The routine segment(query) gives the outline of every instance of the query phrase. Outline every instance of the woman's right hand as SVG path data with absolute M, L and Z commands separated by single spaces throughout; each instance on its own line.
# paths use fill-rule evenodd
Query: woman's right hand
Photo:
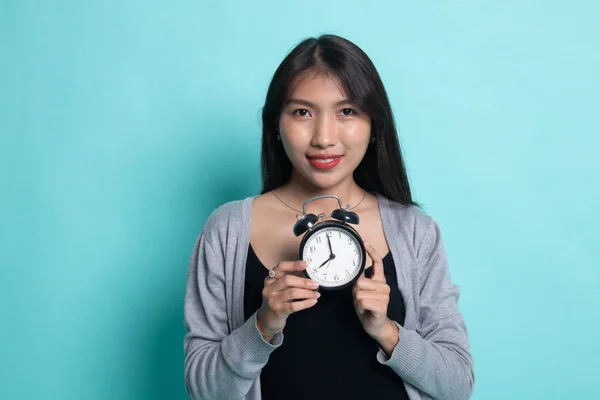
M 307 265 L 305 261 L 300 260 L 295 262 L 287 261 L 281 261 L 271 270 L 275 273 L 275 277 L 266 276 L 264 283 L 264 287 L 262 292 L 263 298 L 262 304 L 257 314 L 257 327 L 264 339 L 268 342 L 279 332 L 283 330 L 288 316 L 295 312 L 309 308 L 315 305 L 320 294 L 316 290 L 319 284 L 309 279 L 294 275 L 294 273 L 305 269 Z

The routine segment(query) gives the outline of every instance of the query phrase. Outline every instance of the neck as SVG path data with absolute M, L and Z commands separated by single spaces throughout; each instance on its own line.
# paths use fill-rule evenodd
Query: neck
M 339 197 L 343 207 L 350 205 L 351 208 L 358 204 L 366 193 L 354 180 L 351 176 L 348 178 L 331 187 L 323 188 L 315 186 L 298 175 L 293 171 L 290 181 L 276 190 L 277 194 L 290 206 L 298 210 L 302 210 L 302 206 L 305 201 L 310 198 L 322 195 L 335 195 Z M 307 205 L 307 212 L 316 213 L 323 213 L 330 214 L 333 209 L 339 208 L 338 200 L 331 198 L 326 198 L 313 201 Z

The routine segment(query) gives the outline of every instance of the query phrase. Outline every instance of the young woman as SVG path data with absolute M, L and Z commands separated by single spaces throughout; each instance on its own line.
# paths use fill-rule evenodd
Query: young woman
M 262 163 L 262 194 L 222 205 L 211 214 L 198 238 L 191 258 L 185 303 L 185 378 L 187 391 L 193 399 L 469 399 L 474 385 L 473 363 L 465 323 L 457 308 L 459 289 L 452 282 L 438 224 L 413 202 L 388 98 L 376 69 L 365 53 L 350 41 L 331 34 L 303 41 L 282 61 L 270 84 L 263 110 Z M 308 265 L 298 260 L 301 237 L 296 237 L 292 229 L 306 199 L 325 194 L 335 194 L 361 218 L 355 228 L 364 240 L 367 253 L 366 272 L 347 288 L 334 291 L 319 290 L 317 285 L 301 273 Z M 324 198 L 308 203 L 307 212 L 328 215 L 339 206 L 336 199 Z

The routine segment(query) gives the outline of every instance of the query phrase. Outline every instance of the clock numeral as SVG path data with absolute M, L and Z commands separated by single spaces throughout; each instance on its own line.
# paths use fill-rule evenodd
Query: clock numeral
M 327 273 L 324 273 L 323 275 L 323 279 L 326 280 L 327 278 Z
M 353 266 L 356 267 L 356 260 L 353 260 L 352 263 Z
M 312 257 L 307 257 L 306 261 L 310 264 L 311 262 L 312 264 Z
M 339 281 L 339 276 L 338 275 L 334 275 L 334 281 L 337 281 L 335 282 Z
M 338 231 L 339 237 L 341 240 L 342 236 L 341 231 Z
M 316 251 L 316 247 L 312 246 L 310 246 L 309 249 L 310 253 L 314 253 Z
M 318 271 L 319 270 L 315 267 L 314 266 L 311 270 L 311 272 L 315 273 L 315 275 Z
M 328 231 L 327 230 L 326 235 L 331 238 L 333 234 L 333 233 L 332 231 Z
M 322 239 L 319 235 L 316 239 L 316 243 L 320 244 L 321 242 L 322 244 Z
M 348 240 L 347 244 L 351 245 L 352 243 L 353 245 L 353 240 L 349 237 L 348 236 Z
M 346 276 L 350 276 L 350 271 L 346 270 L 345 273 Z
M 354 248 L 353 252 L 355 253 L 353 254 L 358 254 L 359 252 L 358 248 Z

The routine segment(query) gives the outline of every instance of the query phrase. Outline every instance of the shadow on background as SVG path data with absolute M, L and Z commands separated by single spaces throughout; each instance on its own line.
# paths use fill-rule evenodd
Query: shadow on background
M 183 308 L 189 261 L 195 240 L 208 216 L 215 208 L 229 201 L 242 199 L 258 193 L 260 172 L 259 160 L 249 159 L 247 148 L 254 142 L 258 143 L 260 139 L 259 134 L 249 135 L 249 143 L 235 145 L 225 148 L 214 148 L 209 153 L 211 157 L 197 158 L 198 149 L 189 149 L 189 153 L 185 154 L 186 163 L 179 167 L 188 169 L 184 175 L 188 177 L 171 196 L 180 209 L 178 212 L 179 218 L 168 221 L 163 225 L 155 225 L 153 234 L 161 236 L 167 231 L 172 238 L 168 246 L 151 246 L 141 249 L 149 260 L 161 260 L 156 264 L 147 268 L 152 271 L 171 271 L 162 275 L 162 279 L 153 278 L 151 287 L 156 287 L 156 290 L 146 290 L 144 294 L 154 312 L 149 315 L 148 334 L 148 341 L 137 349 L 141 353 L 138 358 L 143 361 L 147 352 L 149 361 L 144 365 L 140 364 L 139 368 L 145 372 L 145 378 L 141 380 L 142 384 L 137 390 L 134 398 L 155 399 L 188 399 L 185 391 L 183 339 L 185 334 L 183 323 Z M 212 136 L 205 133 L 200 133 L 199 147 L 211 145 L 205 139 Z M 228 134 L 226 126 L 222 132 L 214 132 L 213 134 Z M 239 132 L 233 132 L 231 137 L 240 137 Z M 207 126 L 217 126 L 213 123 L 206 123 Z M 187 184 L 189 180 L 193 181 L 192 185 Z

